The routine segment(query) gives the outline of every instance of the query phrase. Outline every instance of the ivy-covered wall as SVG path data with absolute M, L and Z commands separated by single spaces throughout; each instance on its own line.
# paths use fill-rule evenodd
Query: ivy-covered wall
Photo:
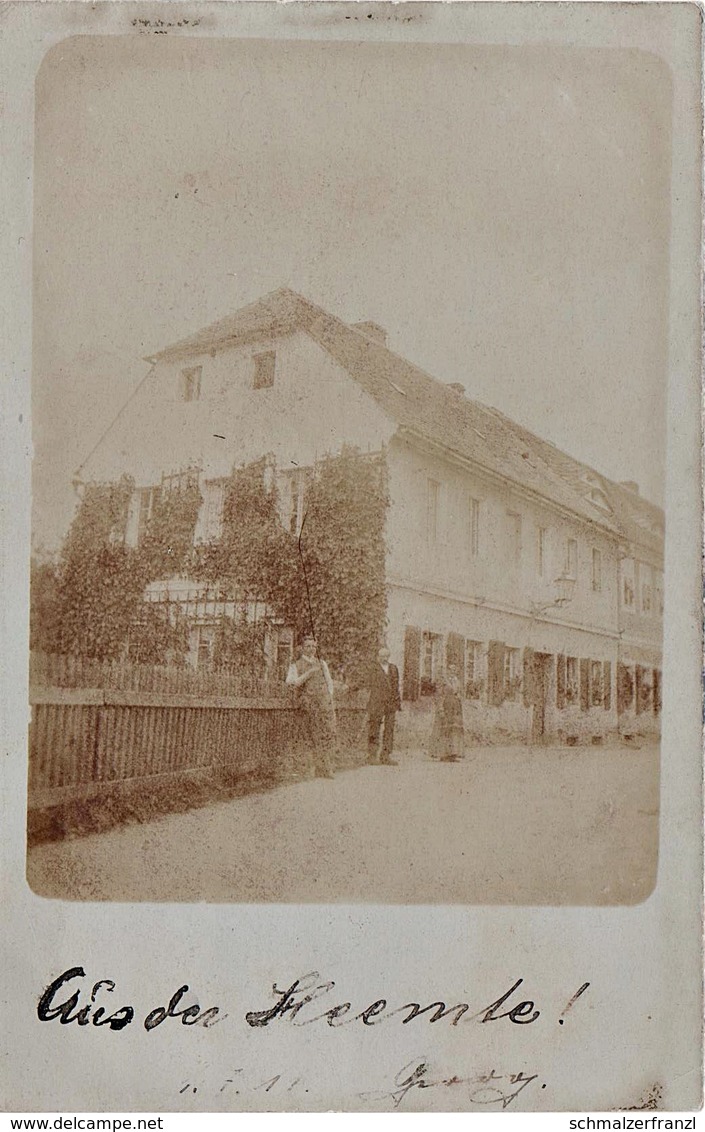
M 293 534 L 282 524 L 275 476 L 264 459 L 233 470 L 225 487 L 222 534 L 216 542 L 194 547 L 193 537 L 202 495 L 193 481 L 178 489 L 154 491 L 150 516 L 137 547 L 129 547 L 124 540 L 134 483 L 128 476 L 113 484 L 88 484 L 62 550 L 50 601 L 41 590 L 41 621 L 33 620 L 34 647 L 100 658 L 125 657 L 152 663 L 184 655 L 189 642 L 184 619 L 167 619 L 142 600 L 148 582 L 179 576 L 216 586 L 226 596 L 265 602 L 271 619 L 293 628 L 298 639 L 311 632 L 318 638 L 321 654 L 354 685 L 359 671 L 377 651 L 386 625 L 385 533 L 388 498 L 386 461 L 383 455 L 370 456 L 350 448 L 320 461 L 310 476 L 301 531 Z M 263 666 L 263 625 L 258 628 L 224 620 L 216 639 L 215 664 L 244 666 L 257 674 Z
M 35 625 L 34 644 L 46 650 L 104 659 L 118 658 L 129 652 L 134 660 L 160 662 L 167 653 L 185 649 L 184 626 L 160 619 L 157 612 L 146 607 L 142 597 L 148 583 L 160 577 L 178 574 L 187 563 L 201 499 L 197 486 L 190 484 L 184 490 L 156 492 L 151 515 L 141 545 L 131 548 L 125 541 L 129 505 L 135 483 L 128 476 L 113 484 L 87 484 L 60 555 L 52 603 L 44 608 L 45 624 Z

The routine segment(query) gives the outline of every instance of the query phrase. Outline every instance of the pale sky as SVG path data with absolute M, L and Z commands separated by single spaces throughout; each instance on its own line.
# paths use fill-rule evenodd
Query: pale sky
M 615 479 L 636 479 L 646 497 L 662 503 L 667 365 L 670 102 L 669 72 L 655 57 L 640 52 L 585 49 L 360 44 L 108 37 L 68 39 L 47 55 L 37 82 L 35 193 L 34 540 L 51 548 L 61 541 L 73 513 L 72 475 L 148 368 L 142 358 L 278 287 L 287 285 L 345 320 L 373 319 L 388 329 L 390 347 L 443 381 L 459 381 L 475 396 Z

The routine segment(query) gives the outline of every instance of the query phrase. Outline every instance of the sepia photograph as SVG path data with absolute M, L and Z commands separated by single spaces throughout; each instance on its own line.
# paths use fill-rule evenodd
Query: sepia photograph
M 36 895 L 68 901 L 558 905 L 637 905 L 657 884 L 659 841 L 671 195 L 671 70 L 650 51 L 611 48 L 153 36 L 146 34 L 69 36 L 46 53 L 35 83 L 32 418 L 34 439 L 30 633 L 27 881 Z

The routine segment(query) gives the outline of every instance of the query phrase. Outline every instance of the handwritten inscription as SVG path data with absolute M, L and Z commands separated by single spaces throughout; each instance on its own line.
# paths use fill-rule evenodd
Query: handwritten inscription
M 538 1080 L 538 1074 L 514 1073 L 499 1073 L 494 1069 L 462 1076 L 434 1069 L 427 1057 L 417 1057 L 406 1063 L 393 1077 L 388 1086 L 379 1089 L 357 1093 L 361 1100 L 374 1103 L 375 1107 L 389 1105 L 398 1110 L 410 1095 L 425 1089 L 448 1088 L 458 1093 L 469 1105 L 490 1109 L 506 1110 L 522 1091 Z M 286 1094 L 305 1094 L 310 1092 L 305 1078 L 282 1071 L 266 1077 L 257 1076 L 249 1080 L 244 1067 L 230 1069 L 230 1075 L 221 1081 L 217 1078 L 208 1081 L 201 1077 L 187 1081 L 179 1087 L 178 1092 L 186 1104 L 190 1096 L 216 1097 L 220 1094 L 239 1095 L 256 1092 Z
M 312 1003 L 318 1003 L 332 992 L 335 986 L 334 982 L 319 982 L 318 972 L 313 972 L 295 981 L 284 991 L 273 985 L 272 992 L 277 1001 L 270 1008 L 259 1011 L 248 1011 L 244 1018 L 251 1027 L 263 1027 L 285 1017 L 297 1026 L 326 1021 L 332 1027 L 358 1022 L 368 1027 L 396 1017 L 404 1026 L 424 1014 L 431 1023 L 449 1018 L 449 1024 L 456 1026 L 471 1009 L 470 1003 L 460 1002 L 450 1006 L 440 999 L 424 1005 L 419 1002 L 409 1002 L 390 1009 L 386 998 L 379 998 L 355 1013 L 350 1001 L 329 1006 L 312 1014 L 308 1010 Z M 520 978 L 503 994 L 494 1001 L 468 1016 L 467 1021 L 492 1022 L 505 1018 L 515 1024 L 524 1025 L 535 1022 L 541 1014 L 532 1000 L 510 1001 L 524 981 Z
M 454 1027 L 463 1022 L 475 1022 L 483 1025 L 502 1021 L 523 1026 L 535 1023 L 542 1016 L 534 1000 L 520 997 L 523 978 L 518 978 L 500 995 L 476 1009 L 468 1002 L 410 1000 L 399 1005 L 391 1005 L 384 996 L 353 1007 L 352 1001 L 336 1002 L 334 981 L 323 981 L 316 971 L 296 979 L 283 989 L 275 983 L 272 988 L 274 1004 L 245 1012 L 244 1019 L 249 1027 L 260 1028 L 284 1021 L 294 1026 L 308 1026 L 316 1023 L 336 1027 L 355 1024 L 364 1027 L 378 1026 L 394 1020 L 403 1026 L 422 1020 L 430 1024 L 442 1022 Z M 102 978 L 85 987 L 86 972 L 81 966 L 68 969 L 46 987 L 38 1000 L 37 1015 L 42 1023 L 58 1020 L 63 1026 L 74 1022 L 79 1026 L 105 1027 L 111 1031 L 122 1031 L 134 1021 L 139 1009 L 131 1004 L 116 1005 L 114 979 Z M 150 1033 L 168 1022 L 208 1028 L 228 1018 L 218 1005 L 203 1007 L 195 999 L 186 983 L 173 993 L 168 1002 L 151 1006 L 142 1019 L 143 1027 Z M 570 1008 L 591 984 L 585 982 L 568 1003 Z M 414 1088 L 430 1087 L 416 1082 Z
M 433 1074 L 426 1059 L 413 1059 L 395 1075 L 393 1088 L 388 1092 L 361 1094 L 374 1099 L 390 1099 L 395 1108 L 399 1108 L 407 1096 L 413 1091 L 442 1087 L 457 1089 L 463 1092 L 466 1100 L 475 1105 L 487 1107 L 496 1106 L 506 1109 L 527 1086 L 537 1080 L 537 1074 L 527 1075 L 522 1073 L 510 1074 L 499 1074 L 493 1069 L 488 1072 L 464 1077 Z

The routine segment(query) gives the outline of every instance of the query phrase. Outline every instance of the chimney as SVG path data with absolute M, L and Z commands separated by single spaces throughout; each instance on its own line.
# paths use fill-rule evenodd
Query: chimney
M 462 396 L 466 394 L 465 386 L 461 383 L 457 382 L 448 383 L 448 388 L 452 390 L 456 393 Z
M 623 481 L 619 481 L 619 485 L 634 494 L 638 496 L 640 494 L 639 487 L 638 483 L 634 481 L 628 480 Z
M 387 331 L 381 326 L 373 321 L 363 320 L 352 324 L 352 328 L 364 334 L 368 337 L 386 346 L 387 342 Z

